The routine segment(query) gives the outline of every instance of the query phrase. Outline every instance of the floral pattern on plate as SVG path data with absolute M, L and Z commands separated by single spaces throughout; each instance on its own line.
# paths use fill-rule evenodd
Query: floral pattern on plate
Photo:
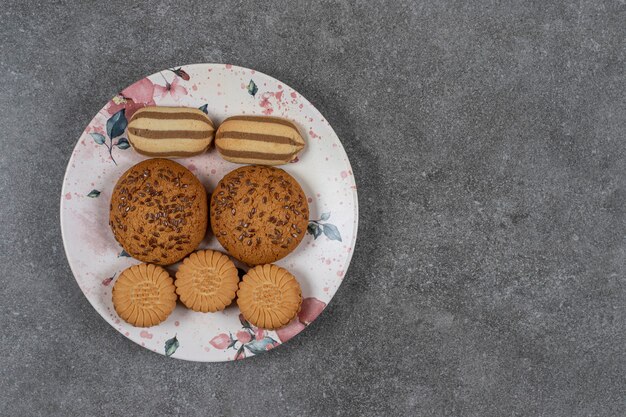
M 305 98 L 282 82 L 256 71 L 231 65 L 213 64 L 195 64 L 163 70 L 139 81 L 124 89 L 104 106 L 88 125 L 79 139 L 68 164 L 61 196 L 61 225 L 66 253 L 77 283 L 92 305 L 105 320 L 128 338 L 146 348 L 169 357 L 198 361 L 223 361 L 247 358 L 279 346 L 302 331 L 322 312 L 341 284 L 354 250 L 358 221 L 357 192 L 349 161 L 337 136 L 325 118 Z M 115 241 L 108 225 L 109 202 L 114 185 L 122 172 L 146 158 L 131 150 L 126 133 L 127 122 L 136 110 L 147 105 L 182 106 L 200 108 L 216 123 L 236 114 L 269 115 L 290 119 L 298 125 L 308 145 L 295 162 L 282 167 L 299 181 L 307 196 L 311 213 L 307 236 L 293 253 L 275 263 L 293 272 L 301 285 L 304 299 L 301 312 L 289 325 L 276 331 L 256 328 L 241 318 L 236 303 L 219 313 L 197 313 L 178 305 L 166 322 L 147 329 L 135 328 L 119 319 L 112 306 L 111 289 L 122 270 L 139 262 L 129 256 Z M 214 149 L 205 154 L 177 160 L 193 172 L 210 192 L 224 175 L 239 166 L 223 160 Z M 210 231 L 200 247 L 224 251 Z M 174 275 L 178 265 L 166 268 Z

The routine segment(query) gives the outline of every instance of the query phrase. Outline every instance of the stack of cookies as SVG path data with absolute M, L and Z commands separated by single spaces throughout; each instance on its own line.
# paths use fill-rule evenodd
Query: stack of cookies
M 290 121 L 271 117 L 237 116 L 224 120 L 215 133 L 214 124 L 202 111 L 187 108 L 147 107 L 135 113 L 128 125 L 129 141 L 138 153 L 162 158 L 146 160 L 132 167 L 120 177 L 112 193 L 109 218 L 114 237 L 128 254 L 145 263 L 128 268 L 121 273 L 113 288 L 113 304 L 119 316 L 134 326 L 149 327 L 163 322 L 174 309 L 177 300 L 191 310 L 204 313 L 218 312 L 231 305 L 235 298 L 244 318 L 257 327 L 277 329 L 286 325 L 298 314 L 302 301 L 301 287 L 290 271 L 272 264 L 293 251 L 303 239 L 308 223 L 309 210 L 306 196 L 297 181 L 284 170 L 273 166 L 293 161 L 306 144 L 297 127 Z M 188 169 L 168 158 L 184 157 L 205 152 L 215 137 L 217 150 L 225 160 L 246 165 L 234 170 L 223 177 L 209 198 L 202 184 Z M 240 279 L 235 263 L 225 253 L 209 250 L 196 251 L 207 231 L 209 223 L 216 238 L 229 255 L 252 268 Z M 162 267 L 182 261 L 174 278 Z

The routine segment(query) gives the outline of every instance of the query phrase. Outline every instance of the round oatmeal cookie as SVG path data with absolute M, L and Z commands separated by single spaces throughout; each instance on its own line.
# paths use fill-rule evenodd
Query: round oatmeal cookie
M 249 265 L 269 264 L 284 257 L 294 250 L 303 238 L 307 230 L 309 211 L 306 196 L 297 181 L 284 170 L 267 166 L 244 166 L 229 173 L 219 182 L 211 197 L 210 208 L 211 227 L 220 244 L 235 258 Z
M 110 207 L 110 225 L 116 239 L 129 255 L 141 261 L 161 265 L 168 265 L 177 262 L 195 250 L 205 236 L 208 220 L 207 196 L 204 187 L 192 173 L 180 164 L 166 159 L 150 159 L 139 163 L 127 170 L 119 179 L 113 190 Z

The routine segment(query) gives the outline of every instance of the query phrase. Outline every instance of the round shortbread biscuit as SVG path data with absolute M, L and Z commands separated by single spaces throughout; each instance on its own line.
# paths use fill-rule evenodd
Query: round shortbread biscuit
M 302 302 L 302 297 L 300 285 L 292 274 L 284 268 L 272 265 L 259 265 L 249 270 L 240 283 L 237 295 L 237 303 L 244 318 L 255 326 L 271 330 L 277 329 L 286 325 L 299 313 Z
M 137 327 L 148 327 L 156 325 L 164 321 L 175 308 L 177 298 L 173 281 L 167 272 L 159 266 L 148 264 L 140 264 L 128 268 L 122 272 L 115 282 L 112 292 L 112 298 L 114 309 L 121 318 L 130 324 Z
M 196 251 L 184 260 L 177 271 L 175 284 L 177 293 L 181 301 L 186 307 L 195 311 L 206 312 L 214 312 L 223 310 L 226 306 L 230 305 L 235 297 L 239 281 L 238 271 L 233 262 L 226 255 L 212 250 Z

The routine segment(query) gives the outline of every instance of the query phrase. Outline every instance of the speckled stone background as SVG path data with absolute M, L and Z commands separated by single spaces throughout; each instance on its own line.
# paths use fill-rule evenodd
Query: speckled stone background
M 0 211 L 0 260 L 3 267 L 0 312 L 0 414 L 18 416 L 119 415 L 508 416 L 626 416 L 626 6 L 624 0 L 538 1 L 444 1 L 332 2 L 276 1 L 254 4 L 242 1 L 4 1 L 0 9 Z M 65 259 L 59 227 L 59 202 L 63 173 L 75 141 L 94 114 L 121 88 L 164 67 L 197 62 L 231 63 L 257 69 L 290 84 L 316 105 L 332 124 L 350 156 L 359 188 L 361 216 L 357 249 L 344 283 L 324 314 L 300 336 L 266 355 L 236 363 L 204 364 L 172 360 L 145 350 L 124 338 L 96 314 L 78 288 Z

